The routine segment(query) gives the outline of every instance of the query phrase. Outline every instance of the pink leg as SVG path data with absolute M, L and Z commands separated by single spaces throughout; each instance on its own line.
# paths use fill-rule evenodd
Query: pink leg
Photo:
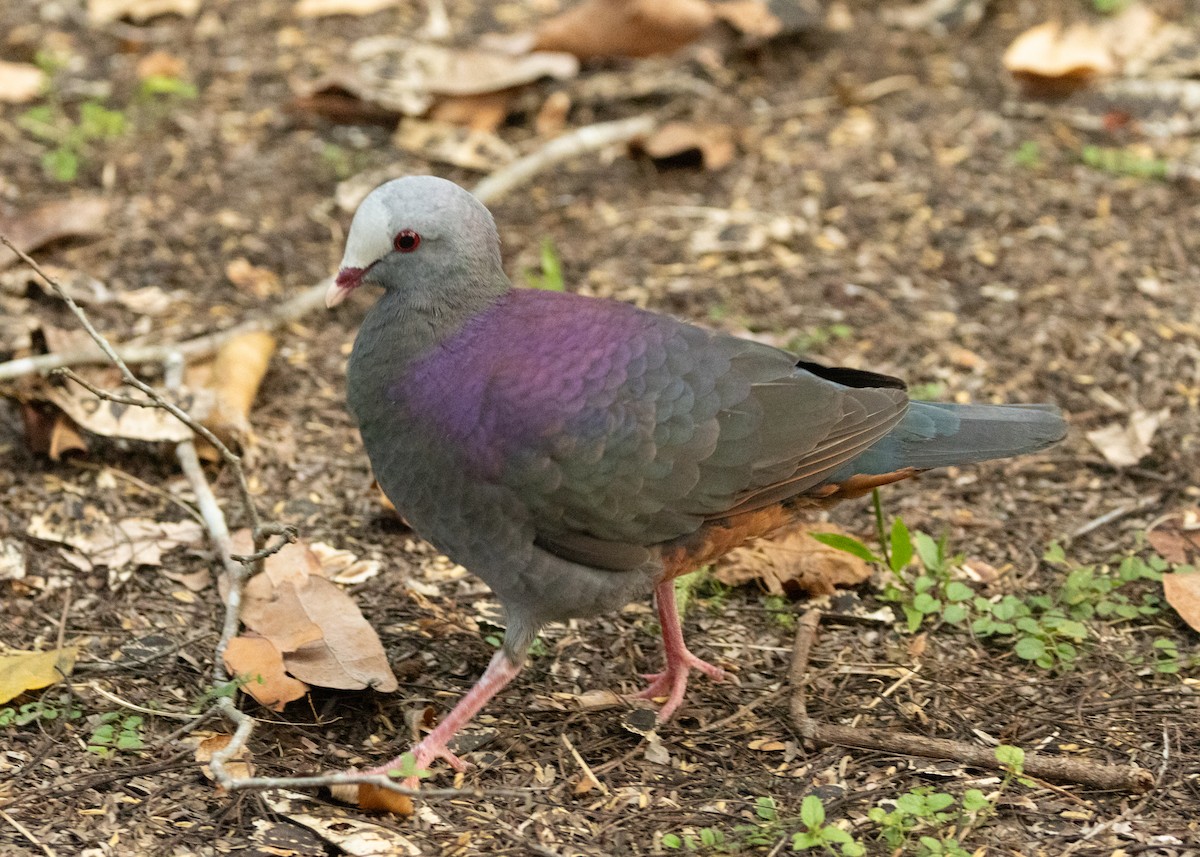
M 407 757 L 410 753 L 417 769 L 425 771 L 433 760 L 441 758 L 447 762 L 457 771 L 467 770 L 468 765 L 447 749 L 447 744 L 465 724 L 499 692 L 517 676 L 521 667 L 512 663 L 502 649 L 494 655 L 485 672 L 475 684 L 433 731 L 403 754 L 376 768 L 371 769 L 366 773 L 381 774 L 403 767 Z M 419 778 L 414 776 L 406 779 L 405 785 L 411 788 L 419 786 Z
M 643 676 L 652 682 L 638 697 L 653 699 L 666 696 L 667 700 L 660 710 L 658 720 L 664 722 L 670 719 L 683 700 L 690 670 L 697 669 L 717 681 L 724 679 L 724 671 L 692 654 L 685 644 L 676 604 L 673 580 L 668 580 L 659 584 L 655 591 L 655 600 L 662 633 L 666 665 L 664 672 Z

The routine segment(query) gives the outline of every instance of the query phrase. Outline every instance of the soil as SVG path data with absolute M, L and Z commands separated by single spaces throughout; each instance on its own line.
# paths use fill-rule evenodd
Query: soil
M 799 347 L 818 359 L 898 375 L 936 399 L 1055 402 L 1069 415 L 1070 437 L 1048 454 L 922 477 L 884 490 L 885 511 L 1001 573 L 986 593 L 1054 591 L 1065 571 L 1040 559 L 1054 541 L 1080 566 L 1140 552 L 1151 521 L 1200 497 L 1200 208 L 1193 185 L 1131 177 L 1082 165 L 1081 144 L 1126 145 L 1133 137 L 1087 135 L 1060 122 L 1012 118 L 1001 106 L 1018 95 L 998 63 L 1006 45 L 1056 4 L 997 3 L 978 25 L 937 33 L 888 27 L 882 13 L 908 4 L 849 2 L 850 32 L 811 34 L 758 47 L 585 69 L 644 83 L 669 68 L 704 87 L 577 103 L 571 126 L 650 111 L 738 128 L 738 156 L 718 172 L 615 154 L 580 156 L 494 204 L 511 275 L 518 281 L 552 240 L 570 290 L 627 300 L 710 325 Z M 470 187 L 481 175 L 397 152 L 385 127 L 335 125 L 288 109 L 296 78 L 334 69 L 351 42 L 379 32 L 414 33 L 424 21 L 421 3 L 369 17 L 297 20 L 287 3 L 206 0 L 198 17 L 91 28 L 76 3 L 9 4 L 0 14 L 9 59 L 28 59 L 39 45 L 67 46 L 77 100 L 89 81 L 110 84 L 109 104 L 134 104 L 137 59 L 156 49 L 182 59 L 199 97 L 130 109 L 132 127 L 64 186 L 43 175 L 40 144 L 17 129 L 18 107 L 0 110 L 0 205 L 13 212 L 84 189 L 105 194 L 114 206 L 102 237 L 56 244 L 38 259 L 86 272 L 118 292 L 153 285 L 175 294 L 176 308 L 143 338 L 175 341 L 254 316 L 333 271 L 350 217 L 330 201 L 346 174 L 397 163 L 403 173 L 438 173 Z M 623 708 L 579 711 L 573 696 L 605 687 L 631 692 L 660 659 L 649 605 L 545 632 L 545 649 L 467 732 L 476 744 L 463 798 L 429 800 L 415 819 L 365 816 L 428 854 L 663 854 L 662 835 L 716 828 L 736 845 L 735 826 L 754 822 L 754 799 L 770 795 L 789 819 L 815 789 L 831 818 L 862 823 L 870 806 L 916 788 L 995 790 L 997 777 L 948 763 L 807 744 L 792 729 L 785 681 L 794 632 L 754 587 L 700 594 L 684 625 L 694 652 L 730 668 L 732 682 L 693 681 L 682 713 L 647 743 Z M 1133 662 L 1163 637 L 1194 653 L 1196 636 L 1167 610 L 1135 627 L 1104 624 L 1073 669 L 1047 671 L 946 627 L 915 639 L 891 624 L 826 622 L 813 655 L 807 706 L 815 718 L 976 742 L 1000 742 L 1152 770 L 1157 786 L 1146 796 L 1039 785 L 1006 787 L 993 815 L 963 834 L 965 847 L 989 854 L 1199 854 L 1195 666 L 1167 675 Z M 71 690 L 83 715 L 0 730 L 0 848 L 6 854 L 339 854 L 336 836 L 322 842 L 253 793 L 217 794 L 175 732 L 180 721 L 146 717 L 143 750 L 102 757 L 84 748 L 99 714 L 124 709 L 91 689 L 98 686 L 132 705 L 185 712 L 205 695 L 221 613 L 216 587 L 193 594 L 152 568 L 113 588 L 105 571 L 69 571 L 53 546 L 25 538 L 30 573 L 46 586 L 3 584 L 3 643 L 29 651 L 54 645 L 65 603 L 65 636 L 82 647 Z M 304 534 L 383 562 L 385 572 L 351 591 L 382 638 L 402 687 L 397 694 L 320 691 L 278 715 L 242 700 L 259 721 L 250 746 L 258 773 L 282 776 L 381 762 L 407 744 L 411 712 L 443 714 L 484 668 L 494 649 L 474 628 L 489 614 L 486 589 L 451 569 L 380 506 L 343 396 L 346 353 L 367 302 L 360 295 L 331 314 L 319 310 L 280 331 L 279 349 L 255 407 L 251 485 L 265 513 Z M 166 491 L 187 492 L 171 453 L 99 443 L 86 458 L 53 462 L 28 450 L 15 407 L 0 408 L 2 527 L 19 538 L 35 513 L 68 493 L 121 516 L 181 517 L 177 506 L 114 471 Z M 1139 465 L 1117 471 L 1085 440 L 1086 431 L 1164 408 L 1168 413 Z M 450 5 L 456 41 L 529 23 L 558 3 Z M 278 274 L 282 288 L 262 293 L 233 285 L 224 271 L 238 256 Z M 867 500 L 841 505 L 832 519 L 869 540 L 874 526 Z M 89 310 L 103 331 L 124 340 L 136 316 L 111 304 Z M 514 115 L 499 135 L 522 150 L 538 146 L 530 115 Z M 50 297 L 37 299 L 39 321 L 63 328 L 72 322 Z M 228 475 L 214 469 L 215 486 L 235 524 L 239 516 Z M 129 667 L 131 643 L 159 636 L 158 655 Z M 604 788 L 576 794 L 581 771 L 570 747 L 595 771 Z M 766 846 L 739 845 L 751 853 L 787 853 L 795 821 Z M 201 571 L 210 556 L 174 553 L 171 571 Z M 891 93 L 863 98 L 867 83 L 895 77 Z M 1123 514 L 1075 538 L 1071 534 L 1114 509 Z M 1184 3 L 1159 3 L 1159 12 L 1186 22 Z M 1024 144 L 1037 144 L 1037 162 L 1015 156 Z M 877 584 L 859 593 L 878 608 Z M 427 784 L 452 784 L 441 769 Z

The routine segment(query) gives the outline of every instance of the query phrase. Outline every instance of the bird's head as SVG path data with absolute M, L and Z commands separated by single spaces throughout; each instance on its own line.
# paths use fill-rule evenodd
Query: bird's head
M 467 191 L 452 182 L 432 176 L 416 176 L 391 180 L 372 191 L 361 203 L 352 221 L 338 275 L 326 294 L 326 305 L 330 308 L 342 302 L 354 289 L 364 284 L 376 284 L 388 290 L 415 288 L 433 292 L 503 278 L 496 225 L 488 209 Z

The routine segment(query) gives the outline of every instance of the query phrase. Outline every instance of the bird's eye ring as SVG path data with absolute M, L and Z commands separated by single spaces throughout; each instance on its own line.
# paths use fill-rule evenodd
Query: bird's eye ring
M 404 229 L 397 233 L 394 239 L 393 244 L 396 251 L 406 253 L 415 251 L 419 246 L 421 242 L 420 234 L 410 229 Z

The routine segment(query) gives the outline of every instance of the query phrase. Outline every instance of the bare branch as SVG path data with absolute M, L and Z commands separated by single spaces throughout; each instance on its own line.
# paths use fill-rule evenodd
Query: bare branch
M 950 760 L 982 769 L 1008 771 L 1007 767 L 996 758 L 993 749 L 953 740 L 934 738 L 916 734 L 821 722 L 808 717 L 806 707 L 806 677 L 809 657 L 821 617 L 820 610 L 810 610 L 802 617 L 797 629 L 789 677 L 793 690 L 791 713 L 794 725 L 802 736 L 818 743 L 895 753 L 901 755 Z M 1144 793 L 1154 786 L 1154 777 L 1150 771 L 1134 766 L 1117 766 L 1063 757 L 1027 753 L 1023 765 L 1023 774 L 1048 780 L 1078 784 L 1098 789 Z

